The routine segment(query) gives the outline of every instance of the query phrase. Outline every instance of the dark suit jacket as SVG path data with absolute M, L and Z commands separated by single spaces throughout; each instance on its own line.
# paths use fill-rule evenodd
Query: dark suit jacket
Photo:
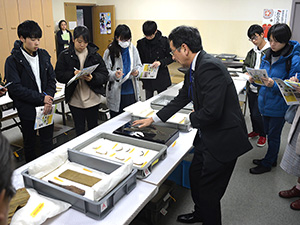
M 227 70 L 220 60 L 216 59 L 202 50 L 198 56 L 194 73 L 193 93 L 194 99 L 194 111 L 190 115 L 190 120 L 193 127 L 199 129 L 194 141 L 194 146 L 197 147 L 200 142 L 200 134 L 204 144 L 213 157 L 222 162 L 229 162 L 253 148 L 248 140 L 246 125 L 240 107 L 235 87 L 233 82 Z M 180 109 L 186 105 L 190 101 L 189 94 L 190 76 L 188 71 L 185 75 L 184 84 L 178 95 L 166 106 L 157 113 L 158 117 L 164 122 Z

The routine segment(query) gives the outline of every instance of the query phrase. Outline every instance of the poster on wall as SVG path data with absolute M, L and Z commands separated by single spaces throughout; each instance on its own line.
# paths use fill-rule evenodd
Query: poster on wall
M 287 9 L 264 9 L 263 14 L 263 21 L 262 26 L 264 30 L 264 37 L 267 38 L 267 33 L 271 26 L 277 23 L 287 23 L 288 11 Z
M 99 12 L 100 24 L 100 34 L 111 34 L 111 13 L 109 12 L 101 12 L 100 14 Z

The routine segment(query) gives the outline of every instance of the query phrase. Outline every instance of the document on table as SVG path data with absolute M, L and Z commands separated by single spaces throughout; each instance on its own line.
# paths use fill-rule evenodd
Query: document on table
M 255 69 L 247 67 L 246 68 L 246 69 L 250 76 L 252 76 L 254 80 L 254 83 L 258 85 L 265 86 L 262 80 L 260 79 L 263 78 L 268 78 L 268 75 L 266 70 L 264 69 Z
M 82 76 L 90 74 L 97 68 L 99 64 L 94 65 L 89 67 L 87 67 L 83 69 L 76 75 L 69 80 L 66 86 L 68 86 L 72 83 L 78 79 Z
M 296 92 L 296 90 L 292 88 L 288 85 L 282 80 L 278 78 L 276 78 L 274 79 L 277 84 L 284 99 L 287 105 L 295 105 L 300 104 L 300 93 Z
M 34 130 L 36 130 L 47 126 L 53 124 L 54 119 L 55 105 L 52 105 L 52 109 L 50 113 L 46 115 L 44 115 L 44 106 L 42 106 L 36 107 L 36 117 L 35 121 Z

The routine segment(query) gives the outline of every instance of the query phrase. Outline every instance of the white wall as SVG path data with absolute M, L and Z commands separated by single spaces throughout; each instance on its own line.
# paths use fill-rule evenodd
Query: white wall
M 262 20 L 263 9 L 270 8 L 277 9 L 275 8 L 287 9 L 291 9 L 292 0 L 150 0 L 97 0 L 98 5 L 116 5 L 116 20 L 137 20 L 141 19 L 145 20 L 149 19 L 154 20 L 229 20 L 236 20 L 240 21 L 249 20 L 251 21 L 256 20 Z
M 64 2 L 90 3 L 100 5 L 115 5 L 116 11 L 116 24 L 124 23 L 128 25 L 131 29 L 133 37 L 132 40 L 135 45 L 138 39 L 143 38 L 142 25 L 145 20 L 155 20 L 158 25 L 158 29 L 162 31 L 163 35 L 167 36 L 174 27 L 181 25 L 190 25 L 198 28 L 202 38 L 204 48 L 207 52 L 216 54 L 223 53 L 229 53 L 236 54 L 241 57 L 245 57 L 249 49 L 253 47 L 252 43 L 248 41 L 247 32 L 249 26 L 255 23 L 262 24 L 263 10 L 267 8 L 276 9 L 289 9 L 289 17 L 293 0 L 64 0 L 52 0 L 53 4 L 53 15 L 55 23 L 64 18 Z

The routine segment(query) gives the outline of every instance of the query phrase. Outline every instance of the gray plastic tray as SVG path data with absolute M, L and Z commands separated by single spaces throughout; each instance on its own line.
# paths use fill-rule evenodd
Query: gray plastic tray
M 158 154 L 142 168 L 134 166 L 138 171 L 137 174 L 137 178 L 138 178 L 142 179 L 147 177 L 150 175 L 154 165 L 165 158 L 167 153 L 167 146 L 162 144 L 152 142 L 133 138 L 114 134 L 104 133 L 100 133 L 74 147 L 73 149 L 79 151 L 87 146 L 92 143 L 101 138 L 107 139 L 109 140 L 132 145 L 139 147 L 146 148 L 152 149 L 150 150 L 158 151 Z M 101 158 L 101 154 L 97 157 Z
M 174 99 L 174 96 L 164 95 L 161 96 L 154 100 L 150 103 L 151 107 L 152 108 L 158 110 L 162 109 L 165 106 L 172 100 Z M 178 112 L 185 113 L 191 113 L 189 112 L 193 111 L 193 104 L 190 102 L 182 109 Z
M 86 198 L 80 195 L 37 178 L 29 175 L 27 168 L 22 174 L 24 182 L 26 188 L 33 188 L 39 193 L 43 195 L 70 203 L 74 209 L 84 213 L 88 216 L 95 219 L 100 220 L 104 218 L 113 208 L 116 203 L 126 194 L 132 191 L 136 186 L 136 178 L 137 170 L 133 169 L 131 173 L 112 190 L 104 197 L 97 202 Z M 101 159 L 88 154 L 72 150 L 68 150 L 68 157 L 69 161 L 77 163 L 93 169 L 101 171 L 109 174 L 121 166 L 120 164 L 106 160 Z

